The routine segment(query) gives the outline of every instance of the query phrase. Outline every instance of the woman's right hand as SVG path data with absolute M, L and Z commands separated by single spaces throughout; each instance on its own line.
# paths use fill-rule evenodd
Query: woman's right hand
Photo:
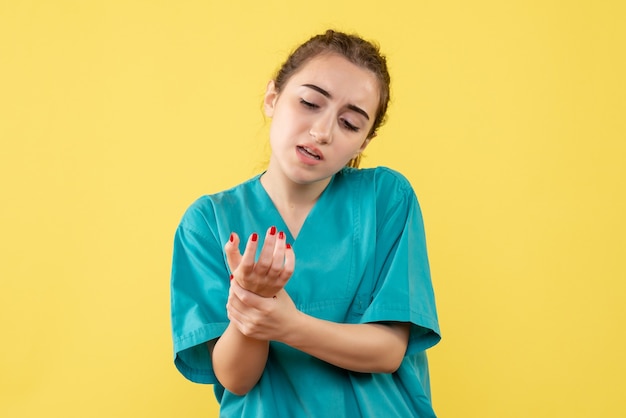
M 283 288 L 293 273 L 295 265 L 295 254 L 290 245 L 286 243 L 285 235 L 282 231 L 277 233 L 276 227 L 270 227 L 267 232 L 258 260 L 255 261 L 258 245 L 258 236 L 255 232 L 249 237 L 243 256 L 239 250 L 239 236 L 233 232 L 224 247 L 229 267 L 232 273 L 232 280 L 236 280 L 241 287 L 262 297 L 273 297 Z

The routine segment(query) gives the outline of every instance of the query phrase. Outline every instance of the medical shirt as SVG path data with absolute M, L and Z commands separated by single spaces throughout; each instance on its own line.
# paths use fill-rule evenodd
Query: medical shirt
M 213 384 L 221 415 L 227 417 L 433 417 L 428 368 L 425 350 L 439 342 L 440 335 L 430 274 L 421 212 L 412 187 L 404 177 L 391 169 L 381 167 L 372 169 L 344 168 L 334 176 L 308 215 L 296 239 L 292 236 L 257 176 L 229 190 L 202 197 L 190 206 L 183 217 L 175 236 L 171 286 L 172 318 L 175 366 L 190 381 Z M 281 343 L 271 341 L 266 367 L 258 383 L 245 396 L 238 396 L 224 389 L 216 379 L 206 342 L 220 336 L 228 326 L 226 308 L 230 274 L 223 247 L 232 232 L 239 234 L 243 242 L 255 231 L 261 238 L 272 224 L 284 232 L 296 255 L 295 271 L 285 288 L 299 310 L 314 317 L 340 323 L 365 323 L 395 321 L 412 323 L 407 351 L 399 369 L 393 373 L 360 373 L 339 368 Z

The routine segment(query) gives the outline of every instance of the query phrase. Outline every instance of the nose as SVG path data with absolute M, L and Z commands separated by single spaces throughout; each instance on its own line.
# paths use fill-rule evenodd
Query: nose
M 320 115 L 314 122 L 311 126 L 309 133 L 314 139 L 317 143 L 324 144 L 328 144 L 332 142 L 332 118 L 328 115 Z

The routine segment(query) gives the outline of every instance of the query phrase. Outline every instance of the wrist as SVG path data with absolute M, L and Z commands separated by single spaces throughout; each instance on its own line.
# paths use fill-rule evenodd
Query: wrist
M 230 322 L 227 328 L 222 337 L 226 335 L 231 339 L 238 344 L 247 346 L 252 347 L 258 347 L 267 346 L 270 342 L 267 340 L 255 338 L 247 335 L 239 329 L 237 325 L 232 322 Z

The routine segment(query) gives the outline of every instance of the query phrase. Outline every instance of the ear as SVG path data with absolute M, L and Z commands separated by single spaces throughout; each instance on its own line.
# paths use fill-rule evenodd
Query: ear
M 374 137 L 376 137 L 376 133 L 374 133 L 374 134 L 366 138 L 365 140 L 359 149 L 357 154 L 363 152 L 365 149 L 369 144 Z
M 274 80 L 270 80 L 267 86 L 266 91 L 264 98 L 264 109 L 266 117 L 273 117 L 275 105 L 278 98 L 278 93 L 276 89 Z

